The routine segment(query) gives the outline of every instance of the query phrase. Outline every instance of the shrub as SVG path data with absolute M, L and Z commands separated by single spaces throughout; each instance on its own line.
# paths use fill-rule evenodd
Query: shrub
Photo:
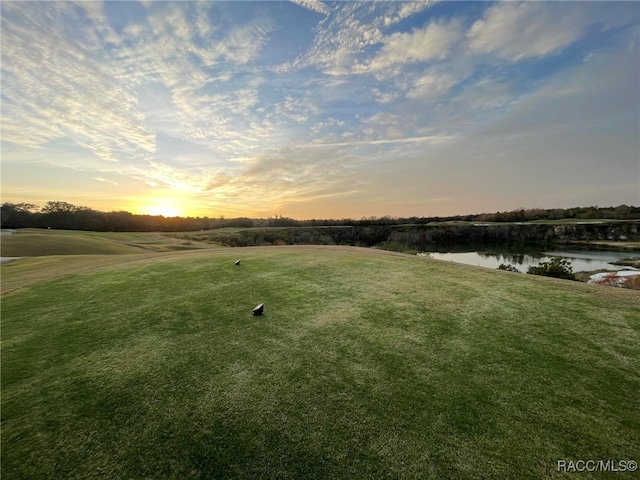
M 498 268 L 499 270 L 503 270 L 507 271 L 516 272 L 520 273 L 520 271 L 514 266 L 510 264 L 500 264 Z
M 530 274 L 539 275 L 565 279 L 572 280 L 577 280 L 572 271 L 571 262 L 560 257 L 554 257 L 553 259 L 547 262 L 541 262 L 536 266 L 529 266 L 527 273 Z

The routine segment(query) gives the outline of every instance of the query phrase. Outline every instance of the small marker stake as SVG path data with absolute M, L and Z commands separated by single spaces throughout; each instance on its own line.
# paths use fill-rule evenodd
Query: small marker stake
M 255 316 L 259 316 L 263 314 L 264 308 L 264 303 L 262 303 L 253 309 L 253 315 Z

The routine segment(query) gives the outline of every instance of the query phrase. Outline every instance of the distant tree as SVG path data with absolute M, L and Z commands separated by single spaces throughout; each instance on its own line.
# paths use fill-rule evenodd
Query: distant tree
M 36 205 L 28 203 L 19 203 L 15 204 L 9 203 L 3 203 L 0 209 L 0 225 L 4 228 L 19 228 L 32 227 L 36 226 L 36 216 L 35 212 L 40 208 Z
M 226 220 L 224 226 L 239 228 L 250 228 L 254 226 L 254 222 L 252 219 L 245 217 L 238 217 L 232 219 Z
M 554 257 L 553 259 L 547 262 L 541 262 L 536 266 L 529 266 L 527 273 L 530 274 L 546 276 L 571 280 L 577 280 L 572 270 L 571 262 L 560 257 Z
M 290 227 L 297 226 L 300 224 L 297 220 L 286 217 L 276 215 L 274 219 L 272 219 L 271 224 L 271 226 L 278 227 Z M 252 225 L 250 226 L 253 226 L 253 222 Z
M 356 220 L 351 218 L 298 220 L 278 215 L 273 217 L 255 219 L 244 217 L 228 219 L 222 216 L 218 218 L 168 217 L 148 215 L 135 215 L 125 211 L 107 213 L 61 201 L 50 201 L 38 212 L 38 206 L 28 203 L 5 203 L 0 207 L 2 228 L 48 227 L 80 230 L 151 231 L 187 231 L 228 227 L 244 228 L 273 226 L 282 227 L 353 227 L 351 231 L 340 229 L 331 234 L 335 243 L 371 246 L 386 240 L 404 244 L 431 243 L 446 244 L 461 243 L 551 242 L 558 234 L 553 228 L 517 225 L 494 227 L 466 225 L 448 225 L 443 228 L 436 228 L 447 222 L 472 222 L 476 223 L 517 222 L 536 220 L 555 220 L 569 218 L 605 218 L 623 220 L 640 219 L 640 207 L 623 205 L 603 208 L 596 206 L 561 209 L 520 209 L 501 212 L 441 217 L 394 217 L 387 215 L 382 217 L 370 216 Z M 580 229 L 561 234 L 586 241 L 619 236 L 631 239 L 637 237 L 637 226 L 630 223 L 617 225 L 615 230 L 606 233 L 598 226 L 583 225 Z M 422 231 L 409 233 L 402 231 L 412 225 L 425 225 Z M 389 227 L 398 232 L 408 233 L 400 238 L 391 239 Z M 315 235 L 314 242 L 322 241 Z M 375 232 L 366 229 L 375 228 Z M 440 225 L 429 225 L 433 222 Z
M 76 213 L 83 209 L 87 209 L 87 207 L 77 207 L 74 205 L 67 202 L 59 201 L 48 201 L 41 210 L 43 223 L 48 227 L 59 229 L 81 229 L 81 226 L 79 225 Z
M 59 201 L 48 201 L 45 205 L 40 211 L 44 214 L 60 213 L 73 212 L 79 208 L 74 205 L 67 202 Z
M 106 214 L 106 220 L 107 230 L 112 231 L 148 231 L 148 228 L 143 228 L 140 226 L 141 220 L 146 216 L 138 216 L 137 222 L 133 214 L 126 211 L 114 211 Z

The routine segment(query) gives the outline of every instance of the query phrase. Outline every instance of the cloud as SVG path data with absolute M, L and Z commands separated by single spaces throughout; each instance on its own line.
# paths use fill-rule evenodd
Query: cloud
M 214 172 L 207 175 L 204 183 L 203 190 L 208 191 L 227 185 L 231 183 L 232 177 L 226 173 L 222 172 Z
M 579 192 L 581 198 L 594 204 L 609 204 L 615 201 L 611 186 L 618 185 L 621 198 L 630 198 L 629 178 L 638 178 L 640 116 L 638 108 L 640 97 L 640 66 L 637 51 L 594 54 L 590 59 L 539 83 L 534 91 L 523 94 L 509 102 L 504 102 L 505 95 L 500 83 L 487 81 L 488 93 L 495 93 L 501 107 L 490 115 L 469 116 L 477 122 L 467 126 L 465 134 L 441 145 L 436 155 L 431 155 L 429 164 L 424 166 L 424 171 L 445 180 L 455 171 L 455 183 L 470 195 L 491 196 L 485 192 L 502 191 L 496 202 L 515 209 L 518 205 L 508 197 L 518 198 L 522 204 L 532 204 L 534 199 L 553 195 L 553 202 L 566 203 Z M 422 159 L 417 157 L 398 168 L 421 172 Z M 451 159 L 456 159 L 456 169 L 451 170 Z M 463 105 L 454 102 L 452 108 L 463 109 Z M 412 180 L 402 175 L 402 180 L 412 185 Z M 418 191 L 420 186 L 416 184 L 407 189 Z M 401 181 L 389 177 L 390 182 Z M 634 192 L 637 198 L 637 181 Z
M 319 112 L 318 108 L 310 99 L 305 97 L 301 98 L 296 98 L 290 95 L 286 95 L 284 101 L 276 104 L 275 103 L 274 110 L 276 121 L 289 120 L 298 123 L 304 123 L 314 114 Z
M 2 162 L 15 170 L 28 163 L 30 175 L 45 165 L 109 192 L 114 177 L 119 188 L 155 186 L 153 196 L 174 190 L 200 204 L 207 204 L 245 215 L 284 209 L 301 212 L 358 200 L 358 211 L 394 205 L 428 205 L 417 199 L 481 194 L 480 181 L 496 192 L 511 175 L 535 178 L 536 168 L 584 166 L 599 172 L 598 155 L 630 177 L 630 164 L 637 161 L 638 50 L 637 11 L 625 4 L 515 3 L 478 4 L 472 13 L 461 12 L 451 4 L 420 15 L 435 2 L 421 2 L 298 2 L 302 9 L 289 4 L 218 2 L 149 2 L 142 8 L 134 3 L 40 3 L 8 2 L 2 9 Z M 541 57 L 562 52 L 557 61 L 536 63 Z M 293 16 L 270 15 L 287 9 Z M 605 178 L 617 182 L 616 175 L 604 172 Z M 301 21 L 291 29 L 290 17 Z M 572 180 L 565 170 L 560 178 Z
M 81 25 L 85 22 L 80 13 L 69 5 L 56 3 L 33 5 L 20 2 L 3 7 L 2 31 L 3 105 L 3 140 L 21 145 L 42 146 L 56 139 L 65 138 L 89 149 L 99 158 L 108 161 L 119 161 L 122 154 L 141 160 L 155 152 L 155 135 L 141 126 L 142 117 L 136 108 L 136 98 L 132 91 L 115 81 L 109 67 L 102 64 L 95 54 L 99 50 L 94 38 L 86 37 L 81 41 L 71 41 L 64 31 L 72 21 Z
M 290 202 L 306 202 L 321 198 L 339 197 L 348 192 L 358 191 L 363 182 L 359 171 L 364 163 L 362 159 L 349 155 L 340 148 L 335 146 L 328 149 L 316 150 L 307 146 L 290 146 L 279 149 L 271 154 L 262 156 L 255 160 L 238 178 L 237 184 L 238 192 L 258 211 L 277 209 Z
M 343 142 L 337 142 L 328 144 L 322 143 L 317 144 L 313 143 L 308 145 L 310 147 L 325 147 L 348 146 L 377 145 L 394 144 L 417 143 L 423 142 L 430 143 L 438 143 L 445 142 L 454 138 L 453 136 L 441 135 L 439 136 L 405 137 L 401 138 L 395 138 L 387 139 L 387 138 L 367 140 L 359 140 Z
M 311 129 L 312 133 L 317 134 L 326 129 L 328 129 L 334 126 L 342 127 L 345 126 L 345 121 L 336 119 L 330 116 L 326 121 L 322 122 L 317 122 Z
M 209 5 L 205 2 L 197 2 L 195 5 L 196 10 L 194 23 L 196 28 L 197 34 L 201 39 L 210 38 L 217 29 L 211 22 L 209 16 L 208 9 Z
M 501 2 L 489 8 L 482 19 L 478 20 L 472 25 L 467 34 L 470 50 L 475 53 L 491 53 L 503 58 L 514 61 L 535 57 L 541 57 L 559 52 L 584 37 L 592 26 L 597 25 L 603 30 L 633 22 L 633 16 L 629 17 L 629 11 L 622 2 L 613 2 L 609 4 L 594 2 L 586 2 L 578 8 L 570 2 Z
M 112 184 L 116 186 L 119 184 L 115 182 L 101 177 L 94 177 L 94 180 L 106 183 L 108 183 Z
M 396 91 L 390 91 L 384 92 L 378 88 L 373 88 L 372 93 L 375 99 L 379 103 L 384 104 L 389 103 L 393 101 L 399 97 L 399 93 Z
M 410 90 L 407 94 L 407 98 L 414 100 L 429 100 L 437 98 L 448 92 L 457 82 L 457 81 L 452 75 L 446 74 L 441 75 L 426 73 L 414 81 Z
M 467 83 L 464 87 L 451 101 L 453 108 L 459 111 L 465 111 L 469 113 L 479 110 L 485 113 L 506 107 L 511 103 L 517 101 L 518 96 L 514 92 L 517 84 L 514 80 L 497 78 L 490 74 L 485 76 L 477 78 Z
M 395 33 L 382 39 L 383 46 L 377 55 L 367 62 L 355 66 L 354 72 L 359 73 L 376 72 L 397 65 L 403 65 L 435 59 L 442 60 L 447 56 L 451 49 L 462 37 L 461 25 L 456 19 L 446 23 L 435 21 L 423 28 L 404 33 Z
M 319 0 L 290 0 L 294 3 L 304 8 L 326 15 L 329 13 L 329 9 L 326 4 Z
M 280 72 L 291 72 L 310 66 L 315 66 L 321 69 L 326 75 L 340 76 L 352 73 L 354 64 L 365 50 L 382 42 L 384 38 L 383 31 L 400 21 L 431 6 L 436 2 L 425 1 L 421 2 L 341 2 L 334 4 L 333 8 L 317 27 L 313 46 L 305 53 L 293 61 L 279 66 L 276 70 Z
M 267 18 L 253 20 L 253 21 L 245 25 L 234 27 L 224 38 L 210 39 L 210 42 L 205 47 L 199 48 L 194 46 L 190 46 L 190 50 L 198 56 L 205 66 L 213 66 L 223 60 L 240 65 L 244 65 L 256 57 L 265 44 L 270 33 L 273 29 L 273 23 Z
M 562 73 L 551 77 L 542 82 L 536 90 L 519 98 L 502 122 L 498 126 L 506 135 L 513 134 L 542 137 L 551 133 L 587 131 L 596 131 L 613 127 L 612 137 L 616 130 L 637 129 L 640 122 L 640 114 L 638 108 L 640 100 L 640 58 L 636 50 L 631 52 L 627 51 L 594 53 L 585 61 Z M 637 149 L 637 134 L 635 141 Z
M 395 24 L 415 14 L 420 12 L 437 3 L 440 0 L 426 0 L 424 1 L 408 1 L 398 2 L 400 6 L 399 10 L 390 12 L 389 15 L 384 17 L 384 24 L 388 26 Z
M 256 104 L 260 75 L 255 74 L 243 85 L 233 81 L 233 77 L 247 69 L 257 71 L 246 65 L 259 54 L 272 29 L 272 22 L 265 16 L 248 17 L 246 23 L 222 30 L 210 20 L 210 4 L 198 2 L 193 4 L 176 4 L 154 3 L 148 5 L 146 21 L 140 24 L 129 24 L 123 28 L 120 39 L 108 48 L 108 53 L 116 62 L 111 62 L 114 78 L 146 98 L 139 106 L 145 116 L 141 123 L 146 126 L 159 128 L 165 134 L 198 142 L 208 142 L 212 149 L 222 148 L 224 140 L 234 136 L 234 131 L 247 129 L 253 121 L 248 111 Z M 155 97 L 163 103 L 152 104 L 146 101 L 150 88 L 159 92 Z
M 140 175 L 148 183 L 152 183 L 158 186 L 163 185 L 169 187 L 175 191 L 196 193 L 205 190 L 209 183 L 210 179 L 200 174 L 196 174 L 190 173 L 182 169 L 163 163 L 151 161 L 148 167 L 137 169 Z

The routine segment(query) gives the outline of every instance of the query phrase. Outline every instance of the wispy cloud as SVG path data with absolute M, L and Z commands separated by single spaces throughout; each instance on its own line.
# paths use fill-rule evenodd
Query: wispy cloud
M 310 147 L 324 147 L 347 146 L 375 145 L 398 144 L 422 142 L 435 143 L 445 142 L 455 137 L 452 136 L 448 136 L 443 135 L 439 136 L 408 137 L 399 138 L 366 140 L 357 140 L 344 142 L 324 143 L 314 143 L 307 145 Z
M 94 180 L 101 182 L 108 183 L 117 186 L 118 184 L 119 183 L 100 177 L 94 177 Z
M 585 3 L 582 8 L 577 8 L 568 2 L 505 2 L 496 4 L 488 9 L 483 18 L 476 21 L 468 31 L 469 46 L 474 53 L 493 53 L 501 57 L 515 61 L 533 57 L 539 57 L 559 52 L 573 43 L 587 35 L 591 26 L 599 24 L 603 28 L 607 29 L 627 22 L 618 10 L 620 1 L 609 4 L 594 2 Z
M 95 56 L 95 45 L 90 37 L 81 42 L 73 42 L 65 33 L 67 18 L 75 19 L 81 25 L 84 21 L 70 5 L 53 3 L 31 8 L 31 4 L 17 2 L 3 5 L 2 28 L 3 102 L 3 141 L 42 147 L 54 139 L 65 138 L 89 149 L 99 158 L 109 161 L 120 161 L 123 154 L 140 159 L 146 158 L 155 151 L 155 135 L 141 127 L 142 115 L 136 110 L 136 98 L 130 89 L 113 80 L 108 67 Z
M 452 76 L 448 74 L 441 75 L 437 75 L 430 73 L 425 73 L 425 74 L 416 79 L 407 95 L 408 98 L 413 99 L 421 99 L 421 100 L 441 97 L 441 96 L 449 91 L 452 86 L 456 84 L 456 79 Z
M 344 2 L 334 4 L 334 8 L 326 18 L 321 22 L 316 30 L 316 36 L 312 48 L 294 61 L 281 66 L 279 71 L 290 71 L 312 65 L 321 68 L 325 74 L 334 75 L 345 75 L 351 73 L 354 62 L 369 47 L 379 44 L 384 38 L 383 30 L 427 8 L 436 2 L 388 2 L 383 3 L 369 2 Z
M 159 195 L 181 195 L 200 207 L 247 214 L 336 211 L 342 207 L 345 214 L 416 214 L 439 203 L 432 199 L 449 198 L 457 206 L 491 192 L 494 203 L 502 185 L 521 207 L 536 194 L 525 181 L 544 181 L 540 167 L 557 169 L 557 186 L 579 179 L 595 191 L 596 175 L 615 186 L 637 173 L 638 85 L 638 10 L 631 2 L 511 2 L 463 4 L 458 2 L 329 2 L 302 0 L 282 3 L 262 2 L 4 2 L 1 9 L 2 129 L 3 192 L 28 192 L 27 178 L 37 178 L 39 170 L 73 173 L 73 188 L 84 183 L 113 196 L 113 188 Z M 597 159 L 609 161 L 606 173 Z M 503 186 L 516 177 L 514 187 Z M 41 188 L 45 179 L 33 183 Z
M 326 15 L 329 13 L 329 9 L 326 4 L 319 0 L 290 0 L 294 3 L 308 9 L 313 11 L 319 13 Z
M 421 29 L 416 29 L 407 33 L 395 33 L 382 39 L 383 46 L 376 56 L 362 64 L 357 64 L 353 70 L 357 73 L 363 73 L 374 72 L 398 65 L 405 65 L 417 62 L 422 62 L 433 59 L 444 59 L 455 44 L 461 39 L 462 35 L 459 21 L 454 20 L 447 22 L 433 22 Z

